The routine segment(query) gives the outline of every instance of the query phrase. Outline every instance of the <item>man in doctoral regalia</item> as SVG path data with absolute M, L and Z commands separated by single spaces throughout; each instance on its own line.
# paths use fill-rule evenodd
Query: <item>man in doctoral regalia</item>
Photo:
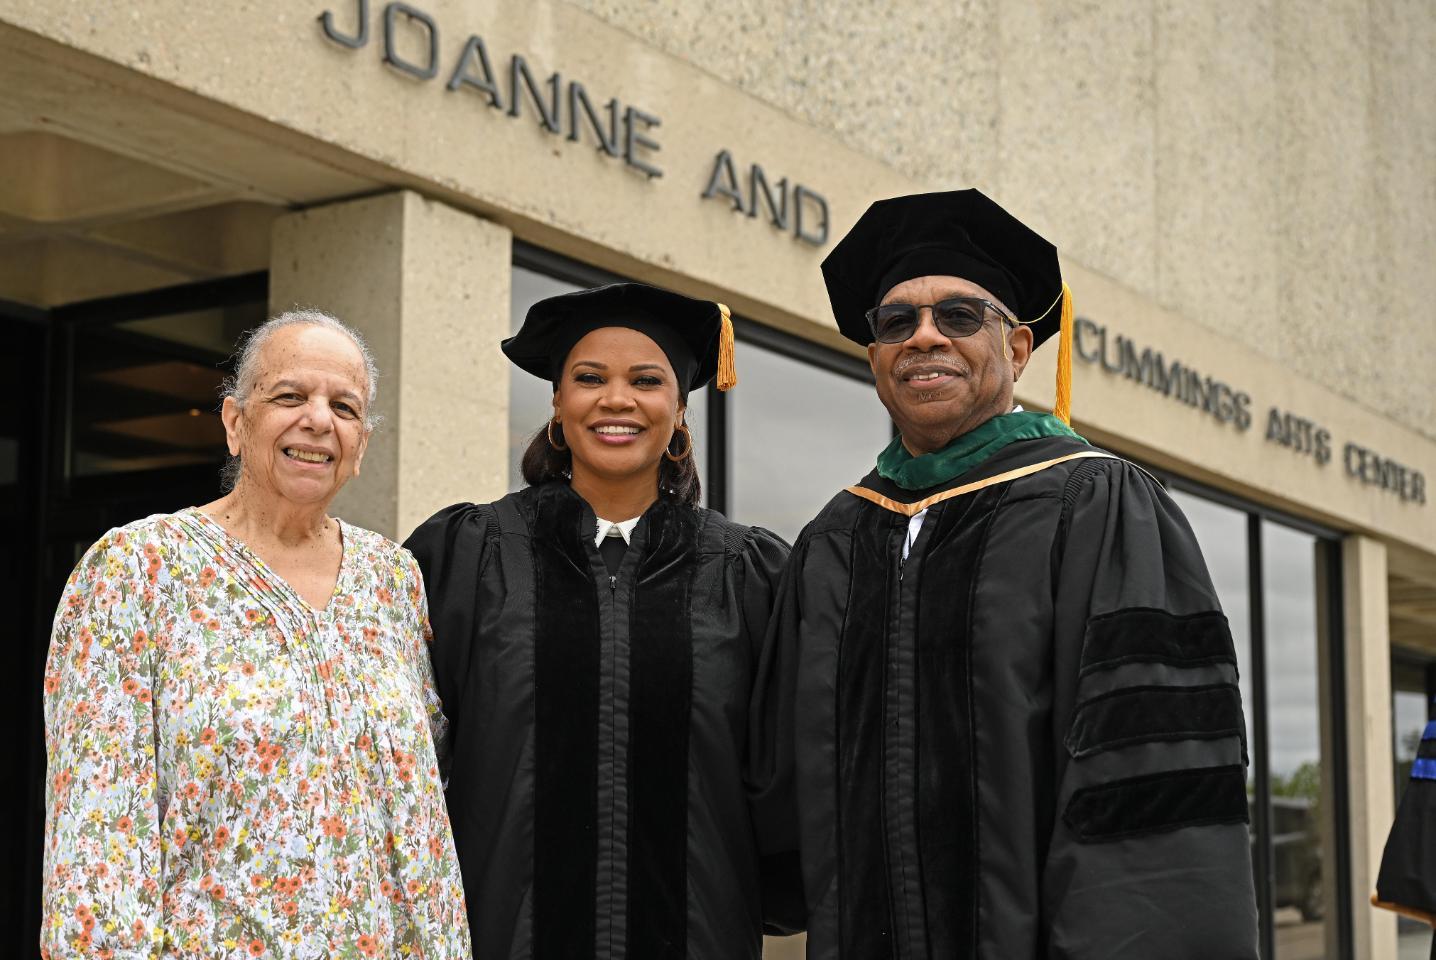
M 754 750 L 780 792 L 794 769 L 811 958 L 1091 958 L 1097 960 L 1256 958 L 1257 925 L 1247 825 L 1244 728 L 1232 639 L 1192 531 L 1158 482 L 1140 468 L 1088 444 L 1068 426 L 1071 307 L 1054 248 L 977 190 L 894 198 L 874 204 L 822 264 L 840 331 L 867 348 L 879 396 L 900 432 L 868 476 L 835 496 L 798 539 L 783 581 L 755 716 Z M 1035 347 L 1061 330 L 1057 416 L 1015 408 L 1012 390 Z

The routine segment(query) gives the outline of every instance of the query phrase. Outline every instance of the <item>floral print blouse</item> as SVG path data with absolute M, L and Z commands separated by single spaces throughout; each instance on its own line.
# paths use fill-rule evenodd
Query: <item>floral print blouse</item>
M 48 774 L 41 949 L 44 957 L 367 958 L 468 958 L 471 951 L 462 888 L 434 749 L 444 730 L 426 650 L 428 625 L 420 574 L 410 553 L 374 533 L 342 523 L 343 559 L 333 595 L 326 609 L 315 610 L 218 523 L 194 508 L 113 529 L 88 552 L 70 577 L 56 616 L 44 680 Z

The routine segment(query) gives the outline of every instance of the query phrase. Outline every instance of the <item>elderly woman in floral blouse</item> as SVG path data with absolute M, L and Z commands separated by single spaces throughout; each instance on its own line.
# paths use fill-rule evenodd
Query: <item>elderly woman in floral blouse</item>
M 358 473 L 370 432 L 376 371 L 361 338 L 334 318 L 310 311 L 279 315 L 258 329 L 245 345 L 222 412 L 232 464 L 230 493 L 207 505 L 148 518 L 108 532 L 73 572 L 57 612 L 45 676 L 48 785 L 41 948 L 43 956 L 420 957 L 441 960 L 471 956 L 463 896 L 436 760 L 435 741 L 443 732 L 426 650 L 427 619 L 420 575 L 412 557 L 387 539 L 328 516 L 325 510 L 344 483 Z

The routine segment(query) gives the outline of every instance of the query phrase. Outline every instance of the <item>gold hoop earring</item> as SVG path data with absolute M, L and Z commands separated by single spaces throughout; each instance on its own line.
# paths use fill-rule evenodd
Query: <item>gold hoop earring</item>
M 567 445 L 561 442 L 555 441 L 554 436 L 553 429 L 556 423 L 559 423 L 556 418 L 550 420 L 547 425 L 546 432 L 548 441 L 551 447 L 558 451 L 564 451 L 568 449 Z M 561 424 L 559 424 L 561 430 Z
M 675 456 L 670 450 L 665 449 L 664 456 L 669 460 L 676 463 L 684 460 L 691 456 L 693 451 L 693 442 L 690 430 L 685 424 L 679 424 L 675 430 L 675 434 L 681 432 L 686 439 L 686 444 L 682 454 Z

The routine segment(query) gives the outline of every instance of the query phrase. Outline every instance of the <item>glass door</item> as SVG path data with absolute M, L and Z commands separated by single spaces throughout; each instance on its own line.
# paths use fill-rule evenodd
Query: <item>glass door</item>
M 1344 676 L 1341 666 L 1339 540 L 1328 532 L 1306 528 L 1228 498 L 1174 482 L 1172 495 L 1194 528 L 1234 637 L 1248 737 L 1248 784 L 1254 876 L 1261 921 L 1261 955 L 1268 960 L 1315 960 L 1350 956 L 1344 737 Z
M 48 605 L 37 600 L 40 574 L 36 556 L 41 534 L 39 520 L 43 507 L 44 419 L 48 403 L 46 365 L 49 330 L 46 313 L 0 302 L 0 333 L 6 348 L 0 351 L 0 382 L 6 386 L 6 398 L 0 405 L 0 608 L 5 612 L 4 659 L 0 666 L 6 679 L 3 706 L 6 729 L 22 732 L 13 749 L 11 774 L 23 783 L 19 829 L 6 830 L 0 855 L 18 880 L 7 887 L 16 893 L 0 899 L 0 956 L 33 956 L 38 936 L 39 890 L 31 878 L 39 878 L 41 869 L 39 837 L 43 828 L 43 797 L 39 786 L 45 769 L 43 746 L 35 719 L 39 716 L 44 649 L 32 642 L 53 611 L 53 599 Z
M 16 629 L 9 650 L 6 706 L 20 735 L 25 829 L 6 832 L 19 895 L 3 899 L 7 922 L 0 933 L 0 956 L 36 956 L 44 813 L 44 757 L 41 681 L 55 606 L 68 575 L 84 551 L 110 527 L 216 498 L 226 450 L 218 413 L 219 389 L 240 336 L 265 318 L 268 278 L 261 274 L 60 307 L 46 312 L 0 307 L 6 342 L 21 348 L 3 353 L 3 372 L 14 393 L 0 408 L 0 519 L 6 534 L 0 561 L 0 588 Z

